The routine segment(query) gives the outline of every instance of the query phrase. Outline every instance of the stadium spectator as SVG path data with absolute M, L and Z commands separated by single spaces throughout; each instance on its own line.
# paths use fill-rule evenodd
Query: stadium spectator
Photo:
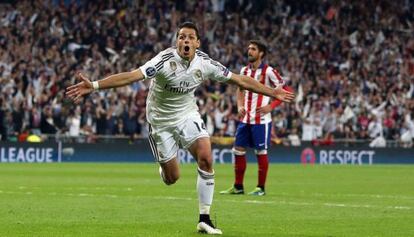
M 202 49 L 234 70 L 241 67 L 247 39 L 260 37 L 269 44 L 269 64 L 274 65 L 290 81 L 294 88 L 303 88 L 295 108 L 286 110 L 291 105 L 282 105 L 281 110 L 286 111 L 289 127 L 297 117 L 298 135 L 302 138 L 303 132 L 301 128 L 305 118 L 294 116 L 298 111 L 302 113 L 306 106 L 306 97 L 312 95 L 316 100 L 325 101 L 321 111 L 324 116 L 330 105 L 336 109 L 350 107 L 357 118 L 364 112 L 367 118 L 373 108 L 386 101 L 383 111 L 394 110 L 395 132 L 383 134 L 387 138 L 398 142 L 404 113 L 413 113 L 414 73 L 414 40 L 412 36 L 414 29 L 414 3 L 410 1 L 377 1 L 375 7 L 362 1 L 327 1 L 317 0 L 310 4 L 306 0 L 290 1 L 283 0 L 261 1 L 260 14 L 253 14 L 259 10 L 249 1 L 199 1 L 167 1 L 160 3 L 153 1 L 110 1 L 104 2 L 82 1 L 21 1 L 17 4 L 0 4 L 0 93 L 7 102 L 2 111 L 12 111 L 12 100 L 25 101 L 22 105 L 24 113 L 23 124 L 31 124 L 32 111 L 42 111 L 53 103 L 63 109 L 54 111 L 54 120 L 63 131 L 71 106 L 63 96 L 54 101 L 55 95 L 61 93 L 66 86 L 74 83 L 74 70 L 83 70 L 94 78 L 134 68 L 148 60 L 155 51 L 169 46 L 174 40 L 174 27 L 184 19 L 191 19 L 200 23 Z M 92 105 L 92 112 L 96 114 L 100 103 L 103 109 L 109 108 L 108 94 L 115 94 L 125 102 L 131 102 L 141 110 L 145 107 L 142 101 L 148 91 L 148 83 L 133 84 L 128 91 L 108 91 L 86 98 Z M 198 100 L 206 102 L 212 96 L 222 93 L 222 98 L 229 97 L 234 102 L 235 93 L 229 94 L 226 85 L 218 86 L 213 82 L 199 89 L 210 93 L 197 93 Z M 97 134 L 114 134 L 115 121 L 133 105 L 129 104 L 113 114 L 114 120 L 92 124 L 92 129 Z M 357 139 L 366 139 L 366 131 L 359 129 L 359 119 L 349 119 L 353 127 L 358 127 Z M 337 118 L 341 117 L 345 110 L 337 111 Z M 35 123 L 28 128 L 41 126 Z M 292 133 L 292 126 L 286 132 Z M 327 130 L 320 136 L 325 137 Z M 14 130 L 24 128 L 17 126 Z M 18 134 L 23 131 L 12 131 Z M 86 108 L 82 107 L 82 115 Z
M 5 103 L 0 94 L 0 140 L 3 141 L 7 140 L 7 138 L 5 126 L 5 116 L 6 112 L 5 107 Z

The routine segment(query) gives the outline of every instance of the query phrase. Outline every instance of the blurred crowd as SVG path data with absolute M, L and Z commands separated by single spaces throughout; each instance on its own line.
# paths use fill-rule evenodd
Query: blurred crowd
M 275 143 L 298 145 L 302 141 L 312 141 L 319 144 L 329 144 L 338 139 L 356 139 L 369 140 L 373 146 L 382 146 L 387 139 L 411 146 L 414 131 L 414 2 L 407 0 L 386 1 L 376 0 L 363 1 L 289 0 L 264 1 L 216 0 L 158 1 L 154 0 L 128 1 L 34 1 L 9 1 L 0 5 L 0 132 L 2 140 L 22 140 L 30 134 L 56 134 L 68 137 L 86 137 L 86 141 L 93 142 L 98 135 L 125 136 L 136 138 L 148 136 L 145 114 L 145 100 L 149 86 L 148 82 L 139 82 L 127 87 L 93 93 L 85 99 L 81 105 L 74 105 L 63 95 L 67 86 L 75 83 L 75 72 L 82 71 L 94 80 L 119 72 L 133 70 L 162 50 L 174 44 L 176 27 L 183 21 L 192 20 L 200 27 L 202 51 L 237 73 L 247 62 L 247 45 L 249 39 L 260 39 L 267 43 L 270 51 L 266 57 L 266 62 L 279 70 L 286 82 L 296 90 L 297 96 L 295 103 L 281 105 L 273 111 L 274 125 L 272 136 Z M 234 136 L 238 121 L 234 86 L 208 81 L 196 92 L 199 108 L 210 134 L 217 136 Z

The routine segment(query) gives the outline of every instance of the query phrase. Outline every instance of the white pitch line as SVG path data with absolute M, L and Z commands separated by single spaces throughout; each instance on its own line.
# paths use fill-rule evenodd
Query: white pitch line
M 170 196 L 167 196 L 165 197 L 155 197 L 156 199 L 160 199 L 175 200 L 182 200 L 191 201 L 195 199 L 190 198 L 174 197 Z
M 110 194 L 106 194 L 103 196 L 111 198 L 116 198 L 119 196 Z
M 403 206 L 390 206 L 382 207 L 384 206 L 364 205 L 353 204 L 333 203 L 326 203 L 318 204 L 320 203 L 300 202 L 278 201 L 272 201 L 250 200 L 236 200 L 232 199 L 234 200 L 218 200 L 221 202 L 241 203 L 254 204 L 260 204 L 279 205 L 283 205 L 306 206 L 316 206 L 321 205 L 329 207 L 355 208 L 374 208 L 381 209 L 381 208 L 401 210 L 411 210 L 412 208 L 413 207 Z M 155 196 L 157 197 L 150 197 L 151 199 L 168 200 L 177 200 L 196 201 L 195 199 L 191 198 L 187 198 L 167 196 L 165 197 L 159 196 Z M 143 197 L 138 197 L 141 198 Z
M 410 200 L 414 201 L 414 196 L 400 195 L 393 195 L 371 194 L 359 194 L 345 193 L 347 194 L 339 193 L 312 193 L 300 192 L 299 195 L 307 196 L 326 197 L 362 197 L 380 199 L 391 199 L 395 200 L 397 199 L 406 200 Z M 116 190 L 125 191 L 131 191 L 135 189 L 131 187 L 124 187 L 120 188 L 112 187 L 101 186 L 95 187 L 85 187 L 79 186 L 81 187 L 68 187 L 64 189 L 73 190 L 97 190 L 118 191 Z M 298 193 L 289 193 L 283 192 L 281 193 L 277 193 L 274 195 L 279 196 L 298 196 Z M 21 190 L 24 189 L 29 189 L 28 187 L 24 186 L 18 186 L 17 188 Z M 30 187 L 30 189 L 34 189 L 39 190 L 43 188 L 39 187 Z
M 225 200 L 221 199 L 217 202 L 240 203 L 250 204 L 267 205 L 281 205 L 304 206 L 320 206 L 344 208 L 359 208 L 382 209 L 407 210 L 411 210 L 414 208 L 407 206 L 383 206 L 367 205 L 336 203 L 323 203 L 301 202 L 281 201 L 249 200 L 241 200 L 231 199 Z M 76 197 L 99 197 L 118 198 L 118 196 L 110 193 L 104 194 L 77 193 L 61 193 L 51 192 L 46 195 L 56 196 L 58 195 Z M 161 196 L 150 196 L 152 197 L 144 196 L 135 196 L 136 198 L 143 199 L 173 200 L 186 201 L 195 201 L 198 199 L 187 197 Z M 0 190 L 0 194 L 14 194 L 29 195 L 33 195 L 33 193 L 28 191 L 24 192 L 6 191 Z
M 302 192 L 301 195 L 311 196 L 324 197 L 363 197 L 367 198 L 384 199 L 390 199 L 397 200 L 395 199 L 408 200 L 413 200 L 414 202 L 414 196 L 400 195 L 393 195 L 371 194 L 355 194 L 349 193 L 345 194 L 339 193 L 331 193 L 333 194 L 325 193 L 308 193 Z M 134 189 L 131 187 L 118 188 L 110 187 L 95 187 L 96 190 L 103 190 L 112 191 L 116 190 L 125 191 L 131 191 Z M 296 196 L 299 194 L 295 193 L 278 193 L 275 195 L 282 196 Z M 92 188 L 88 187 L 72 187 L 68 189 L 75 190 L 89 190 Z
M 385 199 L 392 199 L 413 200 L 414 202 L 414 196 L 398 195 L 391 195 L 371 194 L 342 194 L 338 193 L 336 194 L 316 193 L 308 193 L 302 192 L 301 195 L 311 196 L 324 197 L 364 197 L 368 198 Z M 296 196 L 299 194 L 295 193 L 288 193 L 282 192 L 284 193 L 279 193 L 276 195 L 285 196 Z
M 402 206 L 389 206 L 386 208 L 394 209 L 398 209 L 411 210 L 411 208 L 410 207 Z

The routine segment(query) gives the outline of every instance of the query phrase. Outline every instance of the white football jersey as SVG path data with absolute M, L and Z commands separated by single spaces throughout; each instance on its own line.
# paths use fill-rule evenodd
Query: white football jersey
M 272 102 L 272 98 L 264 95 L 251 92 L 246 90 L 245 92 L 244 105 L 246 112 L 245 116 L 241 120 L 241 122 L 251 124 L 266 124 L 272 121 L 271 113 L 264 114 L 256 113 L 256 109 L 267 105 Z M 283 86 L 285 83 L 283 79 L 280 75 L 277 70 L 266 64 L 262 63 L 257 70 L 253 70 L 250 65 L 243 67 L 242 68 L 240 73 L 244 75 L 249 76 L 255 80 L 268 87 L 275 88 L 279 86 Z
M 228 69 L 219 63 L 209 58 L 207 54 L 197 50 L 194 58 L 189 65 L 189 62 L 178 55 L 176 47 L 171 47 L 161 52 L 142 66 L 140 68 L 146 79 L 152 79 L 147 100 L 147 105 L 146 114 L 148 122 L 153 125 L 160 126 L 169 126 L 177 124 L 188 116 L 193 113 L 198 113 L 198 108 L 194 94 L 195 90 L 204 80 L 211 79 L 222 82 L 229 80 L 232 74 Z

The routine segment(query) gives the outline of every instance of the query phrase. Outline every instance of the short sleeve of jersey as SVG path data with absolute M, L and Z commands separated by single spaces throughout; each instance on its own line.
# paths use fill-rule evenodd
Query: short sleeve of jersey
M 204 67 L 208 76 L 212 79 L 216 81 L 222 82 L 226 82 L 227 81 L 231 78 L 232 72 L 227 68 L 218 62 L 210 59 L 205 61 L 205 65 Z
M 239 74 L 242 75 L 244 75 L 245 67 L 242 67 Z
M 269 77 L 270 82 L 274 88 L 285 85 L 285 81 L 284 80 L 277 70 L 273 68 L 269 67 L 266 73 L 267 73 L 268 79 Z
M 160 64 L 164 63 L 163 62 L 162 58 L 163 52 L 161 52 L 157 55 L 140 67 L 139 68 L 144 75 L 144 78 L 147 79 L 151 79 L 155 77 L 155 76 L 158 72 L 160 68 Z

